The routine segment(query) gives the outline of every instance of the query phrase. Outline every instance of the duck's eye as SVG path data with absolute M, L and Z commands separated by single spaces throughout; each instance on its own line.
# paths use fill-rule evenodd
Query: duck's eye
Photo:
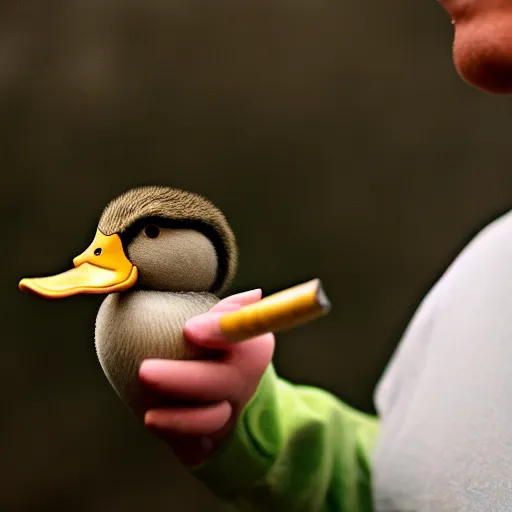
M 160 230 L 158 226 L 154 225 L 149 225 L 145 228 L 144 232 L 147 237 L 151 239 L 157 238 L 160 234 Z
M 94 251 L 94 255 L 98 256 L 101 255 L 102 251 L 102 249 L 100 248 L 96 248 Z

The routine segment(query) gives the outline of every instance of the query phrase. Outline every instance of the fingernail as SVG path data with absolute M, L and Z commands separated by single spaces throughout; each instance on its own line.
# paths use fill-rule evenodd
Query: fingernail
M 140 371 L 143 367 L 145 371 L 146 370 L 157 367 L 162 364 L 165 364 L 166 361 L 162 361 L 161 359 L 152 359 L 148 358 L 148 359 L 143 360 L 139 367 Z
M 257 288 L 242 292 L 239 294 L 236 295 L 240 297 L 245 297 L 262 294 L 262 289 L 260 288 Z
M 139 377 L 144 380 L 148 381 L 153 380 L 158 377 L 158 375 L 165 371 L 169 371 L 169 365 L 173 364 L 174 361 L 170 360 L 152 359 L 146 359 L 140 364 L 139 369 Z M 156 372 L 157 377 L 154 376 Z
M 210 338 L 215 337 L 220 333 L 219 320 L 220 314 L 206 313 L 192 318 L 186 323 L 185 328 L 186 334 L 192 334 L 198 338 Z
M 190 330 L 194 330 L 201 329 L 208 324 L 207 318 L 205 318 L 207 314 L 203 314 L 194 317 L 188 320 L 185 325 L 185 329 Z
M 144 416 L 144 422 L 145 426 L 151 429 L 155 428 L 154 417 L 151 412 L 151 411 L 147 411 Z
M 239 306 L 242 307 L 247 304 L 247 300 L 252 301 L 258 300 L 261 299 L 262 295 L 262 289 L 260 288 L 256 288 L 233 296 L 233 298 L 237 298 L 240 301 Z
M 151 369 L 152 363 L 152 361 L 150 360 L 145 360 L 140 364 L 139 369 L 139 376 L 143 375 L 141 374 L 145 374 Z

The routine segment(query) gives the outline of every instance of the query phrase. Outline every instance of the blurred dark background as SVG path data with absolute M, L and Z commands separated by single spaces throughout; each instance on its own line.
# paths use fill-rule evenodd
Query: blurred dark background
M 372 390 L 418 302 L 464 244 L 480 227 L 512 205 L 510 134 L 511 102 L 470 89 L 455 73 L 451 60 L 452 26 L 435 0 L 304 1 L 206 0 L 80 0 L 5 2 L 0 5 L 0 148 L 2 175 L 2 338 L 0 351 L 2 418 L 0 437 L 0 511 L 177 511 L 221 510 L 218 502 L 176 465 L 168 450 L 133 419 L 106 382 L 93 349 L 93 325 L 100 298 L 81 297 L 50 303 L 18 292 L 17 283 L 22 276 L 47 274 L 65 269 L 90 242 L 102 207 L 112 198 L 136 184 L 165 184 L 202 193 L 223 209 L 238 236 L 242 265 L 232 292 L 261 285 L 267 294 L 313 277 L 321 277 L 334 306 L 330 317 L 278 337 L 276 365 L 283 378 L 325 387 L 355 407 L 373 412 Z

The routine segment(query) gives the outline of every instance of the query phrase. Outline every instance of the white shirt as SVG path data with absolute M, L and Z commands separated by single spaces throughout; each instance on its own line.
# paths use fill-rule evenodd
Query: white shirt
M 426 297 L 411 322 L 376 391 L 375 401 L 382 423 L 382 435 L 375 454 L 373 480 L 376 512 L 479 512 L 512 511 L 512 212 L 486 228 L 468 245 Z

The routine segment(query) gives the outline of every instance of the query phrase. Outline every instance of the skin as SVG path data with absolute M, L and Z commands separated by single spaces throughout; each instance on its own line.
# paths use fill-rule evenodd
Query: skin
M 499 94 L 512 93 L 512 0 L 439 0 L 450 16 L 455 28 L 453 50 L 453 57 L 455 66 L 460 75 L 470 84 L 487 92 Z
M 219 302 L 207 313 L 191 319 L 185 326 L 185 337 L 191 343 L 221 351 L 222 356 L 214 361 L 145 360 L 140 367 L 140 379 L 161 401 L 162 407 L 146 411 L 145 422 L 148 429 L 169 443 L 175 454 L 185 466 L 197 465 L 210 455 L 230 433 L 241 411 L 255 392 L 260 380 L 272 358 L 274 347 L 274 335 L 268 334 L 231 346 L 220 333 L 219 319 L 223 314 L 259 301 L 262 296 L 261 290 L 257 289 L 229 297 Z M 173 406 L 166 406 L 172 400 Z
M 254 393 L 263 374 L 272 358 L 274 347 L 274 336 L 270 334 L 231 346 L 221 337 L 218 320 L 222 314 L 261 300 L 261 290 L 254 290 L 229 297 L 218 303 L 209 313 L 194 318 L 185 326 L 185 336 L 189 342 L 221 351 L 222 357 L 214 361 L 187 361 L 147 360 L 140 366 L 140 380 L 159 397 L 162 407 L 147 411 L 145 422 L 147 428 L 170 444 L 174 452 L 184 465 L 195 465 L 206 459 L 229 435 L 241 411 Z M 456 68 L 463 79 L 473 86 L 489 93 L 502 94 L 512 93 L 512 0 L 439 0 L 450 16 L 454 25 L 453 59 Z

